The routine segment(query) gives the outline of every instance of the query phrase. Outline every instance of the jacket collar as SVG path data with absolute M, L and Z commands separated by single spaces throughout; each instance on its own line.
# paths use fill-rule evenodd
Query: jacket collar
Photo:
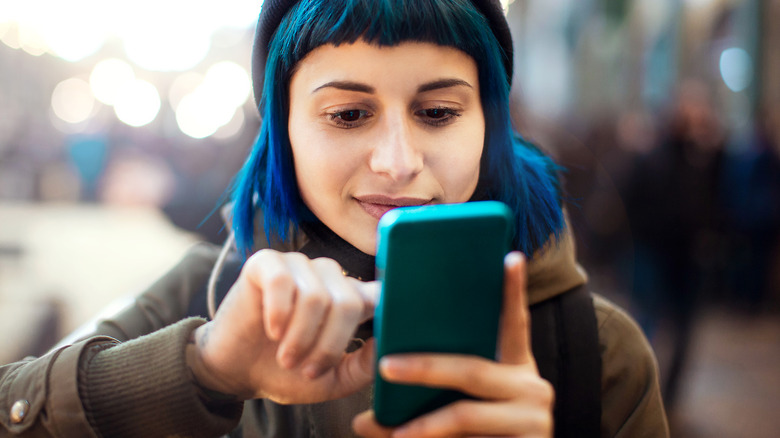
M 558 239 L 551 237 L 542 249 L 537 251 L 529 261 L 528 268 L 528 299 L 529 305 L 537 304 L 587 282 L 587 274 L 580 264 L 576 260 L 576 255 L 574 239 L 568 222 Z

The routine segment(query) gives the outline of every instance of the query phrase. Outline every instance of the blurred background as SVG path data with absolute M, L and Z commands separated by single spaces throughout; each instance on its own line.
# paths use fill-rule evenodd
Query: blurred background
M 657 352 L 674 437 L 776 437 L 780 428 L 780 372 L 780 152 L 780 28 L 780 0 L 516 0 L 505 2 L 516 45 L 512 116 L 520 133 L 546 150 L 564 167 L 566 198 L 580 258 L 590 273 L 592 288 L 622 305 L 638 320 Z M 252 35 L 262 0 L 138 0 L 130 4 L 93 0 L 0 2 L 0 330 L 0 362 L 46 352 L 57 340 L 101 313 L 115 309 L 171 267 L 195 241 L 221 242 L 225 237 L 217 207 L 251 145 L 259 123 L 251 95 L 249 72 Z

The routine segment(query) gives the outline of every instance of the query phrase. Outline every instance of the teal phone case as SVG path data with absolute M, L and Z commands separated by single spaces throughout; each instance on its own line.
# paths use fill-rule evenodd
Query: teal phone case
M 381 295 L 375 312 L 374 331 L 377 343 L 377 359 L 392 353 L 415 352 L 451 352 L 495 358 L 500 313 L 503 294 L 503 257 L 510 251 L 513 217 L 509 208 L 496 200 L 456 204 L 398 208 L 387 212 L 378 223 L 377 278 L 381 283 Z M 388 426 L 395 426 L 464 397 L 462 393 L 434 388 L 394 384 L 384 381 L 377 371 L 374 392 L 374 409 L 378 423 Z

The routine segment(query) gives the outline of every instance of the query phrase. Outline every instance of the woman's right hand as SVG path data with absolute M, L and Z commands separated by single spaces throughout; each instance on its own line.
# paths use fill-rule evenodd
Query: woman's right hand
M 247 260 L 238 279 L 222 302 L 213 320 L 198 328 L 194 334 L 194 343 L 189 345 L 187 359 L 196 380 L 203 387 L 243 399 L 267 398 L 280 403 L 312 403 L 343 397 L 369 384 L 373 378 L 374 349 L 372 340 L 351 354 L 345 351 L 358 325 L 372 317 L 378 293 L 377 282 L 366 283 L 345 276 L 340 265 L 332 259 L 320 258 L 312 260 L 300 253 L 283 253 L 272 250 L 261 250 Z

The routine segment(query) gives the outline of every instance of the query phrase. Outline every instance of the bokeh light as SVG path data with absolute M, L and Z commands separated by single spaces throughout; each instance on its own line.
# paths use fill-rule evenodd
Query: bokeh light
M 59 22 L 59 27 L 50 29 L 45 37 L 46 42 L 50 51 L 61 59 L 72 62 L 76 62 L 96 53 L 103 46 L 105 39 L 105 34 L 94 29 L 90 25 L 80 28 L 78 22 Z M 64 23 L 67 23 L 68 27 L 64 28 Z
M 102 47 L 107 37 L 106 20 L 97 18 L 104 16 L 105 6 L 98 0 L 73 0 L 68 2 L 46 1 L 8 2 L 15 4 L 4 11 L 7 20 L 17 25 L 17 45 L 28 53 L 37 55 L 49 52 L 67 61 L 76 62 L 94 53 Z
M 254 0 L 226 0 L 219 2 L 200 0 L 138 0 L 131 5 L 117 2 L 98 0 L 39 0 L 35 1 L 0 1 L 0 40 L 11 48 L 24 50 L 33 55 L 49 53 L 71 62 L 82 60 L 100 50 L 110 38 L 118 38 L 124 45 L 128 58 L 142 68 L 153 71 L 179 71 L 191 68 L 204 59 L 210 48 L 213 34 L 224 27 L 246 28 L 254 24 L 262 2 Z
M 80 78 L 70 78 L 59 83 L 55 88 L 52 94 L 51 103 L 51 107 L 57 117 L 66 122 L 73 124 L 77 124 L 86 121 L 92 113 L 95 104 L 95 100 L 88 83 Z
M 209 33 L 205 33 L 200 29 L 188 27 L 183 27 L 173 33 L 166 22 L 160 22 L 159 18 L 151 22 L 145 22 L 145 32 L 133 32 L 125 35 L 124 39 L 126 52 L 129 59 L 137 65 L 147 70 L 156 71 L 180 71 L 187 70 L 195 66 L 206 57 L 211 46 Z
M 110 58 L 101 61 L 94 67 L 90 77 L 90 86 L 96 98 L 102 102 L 109 105 L 113 105 L 119 92 L 134 81 L 135 75 L 131 66 L 127 63 L 119 59 L 114 58 Z
M 131 126 L 138 127 L 146 125 L 155 119 L 161 107 L 161 102 L 159 94 L 154 86 L 148 82 L 136 78 L 135 80 L 125 86 L 117 95 L 114 105 L 114 109 L 117 116 L 122 122 Z
M 507 14 L 508 8 L 510 4 L 514 3 L 515 0 L 500 0 L 501 5 L 505 15 Z
M 223 61 L 217 63 L 210 67 L 206 74 L 203 85 L 208 91 L 206 92 L 214 94 L 214 98 L 224 102 L 225 105 L 237 107 L 243 104 L 247 99 L 251 91 L 251 81 L 247 72 L 244 68 L 233 62 L 227 61 Z
M 720 57 L 720 69 L 721 75 L 727 87 L 734 92 L 739 92 L 744 90 L 752 83 L 753 77 L 753 62 L 751 57 L 744 49 L 735 47 L 729 48 L 723 51 Z
M 229 122 L 218 129 L 213 135 L 213 137 L 222 140 L 228 140 L 239 134 L 245 126 L 245 115 L 242 108 L 238 108 L 235 112 L 234 117 Z
M 0 40 L 2 40 L 11 27 L 11 23 L 8 21 L 4 21 L 1 17 L 0 19 Z M 0 6 L 0 14 L 2 14 L 2 6 Z
M 184 97 L 179 104 L 176 110 L 176 120 L 179 127 L 182 132 L 191 137 L 198 139 L 207 137 L 215 133 L 220 126 L 220 122 L 216 118 L 220 116 L 219 111 L 216 107 L 210 106 L 207 98 L 201 94 L 197 93 L 193 93 Z
M 171 84 L 168 91 L 168 101 L 174 110 L 178 107 L 182 99 L 191 93 L 203 83 L 205 77 L 201 74 L 196 72 L 187 72 L 178 76 Z
M 27 27 L 19 28 L 19 40 L 18 40 L 20 48 L 30 55 L 39 56 L 47 52 L 48 48 L 45 40 L 41 34 L 34 29 Z
M 171 103 L 175 110 L 177 123 L 182 132 L 193 138 L 204 138 L 212 135 L 235 119 L 237 111 L 247 100 L 251 91 L 251 82 L 248 74 L 244 68 L 232 62 L 224 61 L 213 65 L 202 79 L 195 76 L 181 76 L 173 85 L 171 91 Z
M 192 68 L 205 58 L 211 47 L 211 38 L 218 29 L 232 26 L 245 28 L 252 24 L 256 18 L 261 2 L 246 0 L 230 0 L 218 3 L 204 0 L 137 0 L 133 7 L 124 12 L 125 19 L 116 25 L 116 32 L 125 44 L 125 50 L 129 59 L 138 66 L 151 71 L 184 71 Z M 155 14 L 148 14 L 151 9 Z M 141 28 L 137 23 L 144 23 Z
M 13 49 L 17 49 L 21 48 L 19 37 L 18 27 L 15 23 L 6 22 L 4 25 L 4 30 L 0 34 L 0 39 L 4 44 Z

